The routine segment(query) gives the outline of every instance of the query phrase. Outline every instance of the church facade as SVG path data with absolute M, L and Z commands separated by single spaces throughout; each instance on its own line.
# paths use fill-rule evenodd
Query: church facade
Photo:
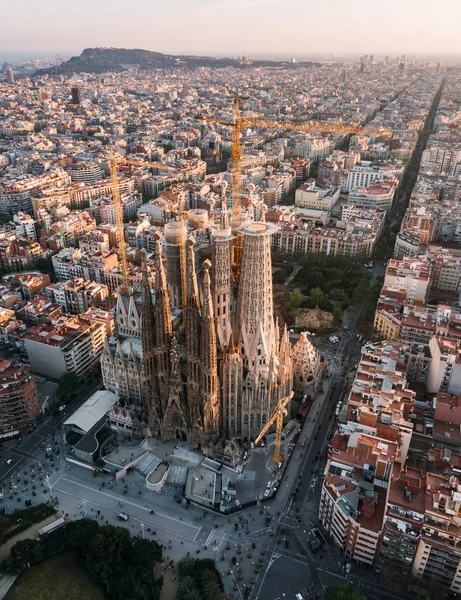
M 128 298 L 118 301 L 117 308 L 118 335 L 126 339 L 106 345 L 101 361 L 104 385 L 120 396 L 120 402 L 113 408 L 110 417 L 113 430 L 130 436 L 135 429 L 141 435 L 156 436 L 163 440 L 176 439 L 187 440 L 192 446 L 210 454 L 221 451 L 228 440 L 235 440 L 240 443 L 254 440 L 271 415 L 280 400 L 293 390 L 293 356 L 287 328 L 280 330 L 273 313 L 270 239 L 277 227 L 263 221 L 257 222 L 249 218 L 236 230 L 231 230 L 226 204 L 223 200 L 220 217 L 210 226 L 211 260 L 203 261 L 198 274 L 194 236 L 187 238 L 185 252 L 187 280 L 186 298 L 183 304 L 180 290 L 171 298 L 171 281 L 177 279 L 177 273 L 167 276 L 168 269 L 178 269 L 177 260 L 170 264 L 169 257 L 177 254 L 170 249 L 165 261 L 161 233 L 155 233 L 155 263 L 151 273 L 144 255 L 142 262 L 142 299 L 140 303 Z M 310 377 L 309 353 L 303 345 L 303 350 L 298 348 L 296 364 L 297 387 Z M 171 306 L 183 306 L 182 326 L 173 332 Z M 240 262 L 237 274 L 233 271 L 232 252 L 236 236 L 240 243 Z

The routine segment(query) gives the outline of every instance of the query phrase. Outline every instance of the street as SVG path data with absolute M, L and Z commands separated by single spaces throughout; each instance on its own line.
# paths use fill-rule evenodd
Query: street
M 26 495 L 33 494 L 33 504 L 51 500 L 59 511 L 72 519 L 88 516 L 99 521 L 125 527 L 133 534 L 154 539 L 162 545 L 165 557 L 175 561 L 186 555 L 213 558 L 223 577 L 226 592 L 237 598 L 265 599 L 292 598 L 301 590 L 313 586 L 322 597 L 325 587 L 345 577 L 336 558 L 329 564 L 328 552 L 312 554 L 309 547 L 311 531 L 317 517 L 317 509 L 327 445 L 335 424 L 335 408 L 347 393 L 346 375 L 353 369 L 359 358 L 361 349 L 357 334 L 351 330 L 343 333 L 340 343 L 320 342 L 316 343 L 328 365 L 321 391 L 315 399 L 300 434 L 280 484 L 276 498 L 229 516 L 216 514 L 150 491 L 145 486 L 145 478 L 136 472 L 129 472 L 122 481 L 115 481 L 113 475 L 93 474 L 92 470 L 67 462 L 60 426 L 71 410 L 75 410 L 99 387 L 99 380 L 89 383 L 73 403 L 58 415 L 46 418 L 35 432 L 19 441 L 11 441 L 3 445 L 3 462 L 4 502 L 9 505 L 9 511 L 23 506 Z M 127 522 L 117 519 L 120 511 L 129 516 Z M 14 459 L 10 465 L 5 464 L 8 458 Z M 252 450 L 267 453 L 266 448 Z M 53 451 L 53 465 L 49 459 Z

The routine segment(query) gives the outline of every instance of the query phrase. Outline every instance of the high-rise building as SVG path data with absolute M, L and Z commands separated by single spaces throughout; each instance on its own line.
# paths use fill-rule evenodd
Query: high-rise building
M 72 104 L 80 104 L 82 100 L 82 96 L 81 91 L 79 87 L 72 87 L 71 90 Z
M 15 83 L 15 79 L 13 71 L 11 67 L 7 67 L 6 72 L 7 78 L 7 82 L 11 85 Z

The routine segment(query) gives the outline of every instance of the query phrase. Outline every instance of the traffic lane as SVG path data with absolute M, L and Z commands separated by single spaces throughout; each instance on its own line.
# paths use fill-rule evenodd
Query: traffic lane
M 277 553 L 277 548 L 275 548 L 270 562 L 264 574 L 264 578 L 256 596 L 256 600 L 274 600 L 285 596 L 287 599 L 292 598 L 303 589 L 313 585 L 309 567 L 305 561 L 298 560 L 290 556 L 285 556 Z
M 43 436 L 38 435 L 37 433 L 33 433 L 21 442 L 17 449 L 18 450 L 25 453 L 31 453 L 36 447 L 40 445 L 43 440 Z
M 124 497 L 122 502 L 120 495 L 114 494 L 110 491 L 97 490 L 89 486 L 69 480 L 64 476 L 60 476 L 53 486 L 53 494 L 62 493 L 83 500 L 87 500 L 87 510 L 89 510 L 91 504 L 98 509 L 104 511 L 111 511 L 115 513 L 124 512 L 129 515 L 131 520 L 136 520 L 144 523 L 148 526 L 167 532 L 190 541 L 194 541 L 201 528 L 154 509 L 154 514 L 150 514 L 151 508 L 137 503 Z M 119 506 L 121 501 L 123 506 Z
M 2 448 L 1 454 L 0 469 L 0 480 L 3 481 L 14 473 L 15 470 L 19 469 L 23 463 L 25 459 L 21 456 L 15 453 L 14 449 Z

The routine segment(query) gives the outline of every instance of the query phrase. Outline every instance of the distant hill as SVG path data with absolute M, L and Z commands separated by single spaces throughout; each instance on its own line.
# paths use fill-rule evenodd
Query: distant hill
M 223 68 L 228 66 L 247 67 L 245 60 L 228 58 L 216 58 L 181 55 L 177 56 L 139 49 L 107 48 L 87 48 L 78 56 L 73 57 L 59 65 L 50 68 L 37 71 L 36 75 L 70 75 L 76 73 L 89 73 L 120 72 L 130 68 L 138 68 L 142 70 L 159 69 L 168 69 L 180 67 L 191 69 L 201 67 Z M 293 63 L 286 61 L 253 61 L 252 65 L 258 67 L 265 66 L 295 68 L 301 66 L 316 66 L 321 63 L 305 62 Z

